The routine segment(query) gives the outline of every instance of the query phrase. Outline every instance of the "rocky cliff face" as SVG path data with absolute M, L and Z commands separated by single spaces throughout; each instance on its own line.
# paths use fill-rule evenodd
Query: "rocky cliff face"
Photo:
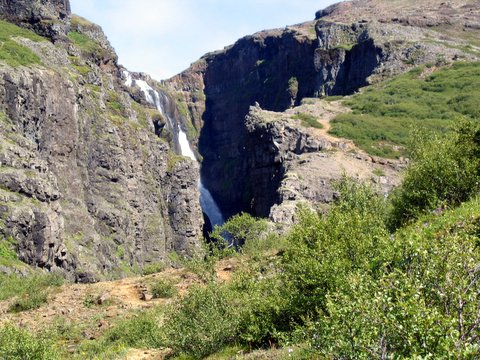
M 35 266 L 63 271 L 68 276 L 79 281 L 91 281 L 106 276 L 122 276 L 151 263 L 165 261 L 171 251 L 190 256 L 199 250 L 203 221 L 197 186 L 199 170 L 196 164 L 175 154 L 173 150 L 175 144 L 157 128 L 163 116 L 132 88 L 125 87 L 122 69 L 116 63 L 116 56 L 99 28 L 78 17 L 67 23 L 71 30 L 62 42 L 56 44 L 19 38 L 14 40 L 26 50 L 38 56 L 39 62 L 19 67 L 0 62 L 0 238 L 12 238 L 20 260 Z M 4 9 L 10 9 L 8 20 L 25 19 L 32 15 L 63 20 L 62 14 L 69 15 L 68 1 L 16 2 L 1 2 Z
M 213 194 L 227 216 L 242 211 L 250 211 L 254 184 L 250 180 L 252 176 L 249 171 L 249 154 L 246 147 L 247 133 L 244 121 L 250 106 L 257 101 L 266 108 L 282 111 L 314 91 L 316 82 L 313 56 L 315 48 L 314 24 L 310 23 L 298 28 L 258 33 L 240 40 L 234 45 L 223 51 L 207 55 L 182 74 L 170 79 L 169 84 L 186 102 L 194 125 L 200 130 L 198 148 L 203 157 L 202 176 L 204 182 Z
M 245 211 L 266 217 L 274 205 L 279 203 L 278 191 L 286 175 L 286 166 L 272 147 L 274 142 L 264 140 L 277 138 L 279 129 L 275 127 L 264 133 L 252 132 L 245 120 L 251 106 L 257 102 L 263 110 L 283 111 L 297 105 L 306 97 L 319 97 L 327 95 L 348 95 L 367 85 L 406 71 L 421 64 L 446 63 L 460 59 L 477 59 L 479 53 L 468 48 L 480 46 L 472 40 L 478 32 L 470 26 L 478 16 L 474 1 L 454 1 L 447 12 L 442 0 L 428 0 L 428 13 L 435 16 L 431 22 L 419 21 L 418 5 L 407 1 L 361 0 L 338 4 L 317 13 L 316 21 L 276 30 L 262 32 L 245 38 L 219 52 L 208 54 L 191 68 L 170 80 L 170 85 L 189 103 L 194 122 L 203 126 L 199 139 L 199 148 L 204 158 L 202 173 L 204 182 L 227 214 Z M 192 99 L 190 89 L 203 90 L 205 100 Z

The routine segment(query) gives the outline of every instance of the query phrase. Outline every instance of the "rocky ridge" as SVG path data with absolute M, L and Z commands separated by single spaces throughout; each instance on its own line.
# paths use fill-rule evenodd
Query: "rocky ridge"
M 41 41 L 15 37 L 17 43 L 38 56 L 39 61 L 26 66 L 15 66 L 0 62 L 0 239 L 13 239 L 14 248 L 20 260 L 34 266 L 62 272 L 75 281 L 89 282 L 106 277 L 115 277 L 127 275 L 149 264 L 167 261 L 168 254 L 174 251 L 189 256 L 199 251 L 203 220 L 197 187 L 199 170 L 196 164 L 175 154 L 173 137 L 161 126 L 166 120 L 140 95 L 137 87 L 126 87 L 122 68 L 117 63 L 116 55 L 99 27 L 75 16 L 70 17 L 68 1 L 3 1 L 1 5 L 5 18 L 44 36 L 49 34 L 36 27 L 38 20 L 57 20 L 68 25 L 69 30 L 61 40 Z M 172 121 L 181 121 L 176 112 L 172 111 Z M 150 80 L 153 87 L 158 85 Z

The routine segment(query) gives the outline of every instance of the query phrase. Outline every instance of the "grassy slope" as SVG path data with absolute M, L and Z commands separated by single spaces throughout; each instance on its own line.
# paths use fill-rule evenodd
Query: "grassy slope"
M 332 128 L 330 132 L 334 135 L 351 139 L 362 149 L 373 155 L 388 157 L 396 157 L 405 155 L 409 137 L 409 132 L 412 126 L 418 126 L 437 131 L 447 131 L 454 121 L 463 116 L 475 119 L 480 119 L 480 109 L 477 104 L 480 96 L 480 62 L 470 63 L 463 63 L 459 62 L 436 71 L 424 77 L 424 71 L 429 69 L 419 68 L 386 82 L 366 88 L 363 92 L 343 102 L 351 108 L 353 113 L 340 115 L 332 121 Z
M 26 47 L 19 44 L 12 39 L 19 37 L 28 39 L 37 42 L 46 41 L 46 39 L 41 37 L 30 31 L 21 28 L 5 21 L 0 20 L 0 61 L 2 61 L 13 67 L 22 66 L 41 63 L 40 59 L 36 54 Z

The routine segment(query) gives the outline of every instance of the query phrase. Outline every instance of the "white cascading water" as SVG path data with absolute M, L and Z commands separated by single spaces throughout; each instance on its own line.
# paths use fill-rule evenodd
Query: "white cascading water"
M 126 78 L 125 85 L 131 87 L 135 84 L 139 87 L 144 94 L 147 101 L 148 102 L 156 107 L 159 112 L 167 119 L 169 127 L 173 131 L 173 122 L 168 114 L 164 112 L 161 101 L 160 94 L 143 80 L 134 80 L 128 71 L 123 71 Z M 218 226 L 222 225 L 225 221 L 221 212 L 218 206 L 210 192 L 203 184 L 201 178 L 198 185 L 200 193 L 200 204 L 203 211 L 208 217 L 212 226 L 218 225 Z M 178 144 L 180 148 L 181 155 L 189 158 L 194 161 L 198 162 L 198 161 L 191 147 L 186 134 L 179 125 L 177 126 L 178 132 Z
M 213 228 L 216 225 L 220 226 L 225 222 L 222 214 L 217 204 L 213 198 L 209 190 L 205 188 L 200 178 L 199 182 L 200 200 L 201 208 L 208 217 Z M 178 134 L 178 139 L 181 152 L 181 155 L 188 157 L 196 162 L 197 160 L 194 153 L 192 150 L 189 142 L 185 132 L 178 125 L 179 136 Z

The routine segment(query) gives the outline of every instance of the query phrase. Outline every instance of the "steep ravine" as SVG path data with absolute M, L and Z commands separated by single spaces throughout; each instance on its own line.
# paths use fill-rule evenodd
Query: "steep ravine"
M 189 106 L 192 122 L 203 125 L 199 138 L 199 150 L 203 157 L 201 173 L 204 182 L 227 216 L 243 211 L 262 216 L 269 216 L 273 205 L 282 202 L 280 187 L 286 175 L 287 166 L 273 139 L 284 136 L 265 128 L 265 133 L 249 131 L 245 118 L 251 106 L 257 103 L 261 109 L 281 112 L 300 104 L 304 98 L 332 95 L 349 95 L 367 85 L 406 71 L 422 64 L 434 64 L 439 61 L 448 62 L 473 57 L 457 45 L 464 40 L 456 38 L 445 40 L 442 33 L 416 23 L 398 22 L 382 13 L 381 23 L 369 16 L 369 21 L 362 20 L 365 13 L 371 11 L 361 1 L 333 6 L 325 11 L 317 13 L 317 20 L 281 29 L 265 31 L 243 38 L 224 50 L 206 55 L 184 72 L 168 81 L 169 86 L 177 92 Z M 346 22 L 338 22 L 330 16 L 339 16 L 345 13 L 354 15 Z M 203 91 L 204 99 L 196 95 Z
M 178 153 L 198 164 L 198 159 L 194 152 L 183 127 L 185 126 L 182 122 L 187 121 L 178 114 L 178 109 L 173 105 L 173 101 L 170 96 L 161 90 L 156 90 L 149 85 L 146 81 L 139 78 L 134 79 L 128 71 L 124 70 L 123 73 L 126 79 L 124 84 L 128 87 L 139 87 L 146 101 L 157 109 L 165 121 L 164 124 L 156 126 L 156 131 L 159 136 L 164 131 L 168 131 L 172 138 L 172 142 Z M 204 185 L 201 176 L 198 181 L 198 189 L 200 193 L 200 205 L 203 211 L 205 224 L 203 232 L 206 236 L 212 230 L 214 226 L 219 226 L 223 224 L 225 220 L 217 204 L 213 198 L 210 192 Z

